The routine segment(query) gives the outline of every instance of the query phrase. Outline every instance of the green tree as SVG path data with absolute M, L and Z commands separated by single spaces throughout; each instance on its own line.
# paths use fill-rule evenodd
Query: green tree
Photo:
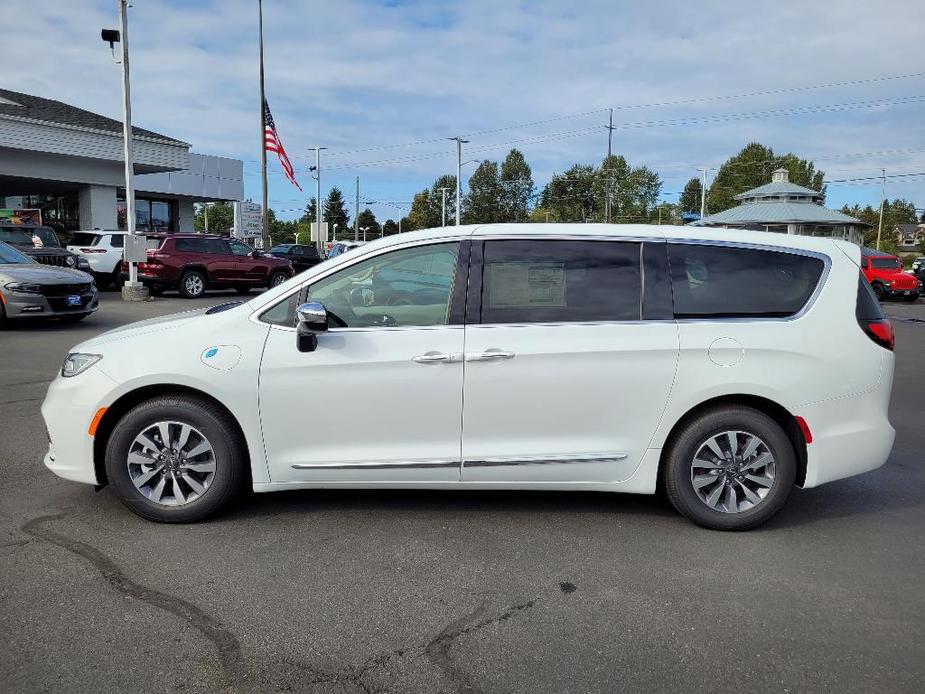
M 595 198 L 595 221 L 605 221 L 606 201 L 609 186 L 612 201 L 611 214 L 611 221 L 633 223 L 647 221 L 650 212 L 654 209 L 661 190 L 661 181 L 656 173 L 644 166 L 631 167 L 623 156 L 613 155 L 603 161 L 600 168 L 596 171 L 593 189 Z
M 387 219 L 382 226 L 382 232 L 384 236 L 387 236 L 397 234 L 399 229 L 398 225 L 395 221 L 391 219 Z
M 685 185 L 679 200 L 678 206 L 682 213 L 690 213 L 699 214 L 702 196 L 702 181 L 698 178 L 691 178 Z
M 497 163 L 486 159 L 477 168 L 469 180 L 468 186 L 469 190 L 463 200 L 462 221 L 467 224 L 478 223 L 491 223 L 504 221 L 502 209 L 502 187 Z
M 814 164 L 791 153 L 780 155 L 774 153 L 772 149 L 758 143 L 754 142 L 745 146 L 740 152 L 729 159 L 720 167 L 708 190 L 707 203 L 707 214 L 717 213 L 737 205 L 735 196 L 745 191 L 771 182 L 771 175 L 774 170 L 782 167 L 788 169 L 790 182 L 820 191 L 824 195 L 824 172 L 815 170 Z
M 342 192 L 337 187 L 333 187 L 329 193 L 323 204 L 324 221 L 331 225 L 338 224 L 337 228 L 342 232 L 348 228 L 350 217 L 347 212 Z
M 501 166 L 500 173 L 501 195 L 500 204 L 503 221 L 514 222 L 521 222 L 526 221 L 529 215 L 530 204 L 534 191 L 534 183 L 532 179 L 532 172 L 522 153 L 516 149 L 511 149 Z
M 529 216 L 529 221 L 535 223 L 547 223 L 545 222 L 553 223 L 558 222 L 556 211 L 541 205 L 533 209 Z
M 414 195 L 412 202 L 411 208 L 407 217 L 407 222 L 403 222 L 403 229 L 406 231 L 430 228 L 435 226 L 439 226 L 439 222 L 434 223 L 434 215 L 432 195 L 430 190 L 424 189 Z
M 317 198 L 313 196 L 306 205 L 302 216 L 299 221 L 311 224 L 316 222 Z
M 382 229 L 371 209 L 367 207 L 357 216 L 359 230 L 362 235 L 362 229 L 366 227 L 366 239 L 372 239 L 382 236 Z
M 270 207 L 268 210 L 268 222 L 271 244 L 275 245 L 283 243 L 295 243 L 297 230 L 295 222 L 286 221 L 277 219 L 275 211 Z
M 208 231 L 213 233 L 218 232 L 231 231 L 234 227 L 234 209 L 233 204 L 222 201 L 217 202 L 208 203 Z M 194 219 L 194 231 L 206 231 L 206 203 L 197 204 Z
M 898 224 L 916 223 L 916 211 L 913 203 L 902 199 L 890 200 L 886 199 L 883 206 L 883 222 L 880 249 L 894 253 L 898 247 Z M 842 208 L 842 212 L 859 220 L 869 225 L 864 234 L 864 245 L 870 247 L 876 247 L 878 231 L 880 227 L 880 208 L 869 205 L 862 207 L 856 204 L 850 207 L 846 205 Z
M 585 222 L 593 218 L 598 209 L 598 203 L 594 189 L 597 176 L 597 172 L 593 166 L 577 164 L 561 174 L 556 174 L 544 188 L 540 197 L 540 207 L 550 212 L 550 217 L 559 222 Z

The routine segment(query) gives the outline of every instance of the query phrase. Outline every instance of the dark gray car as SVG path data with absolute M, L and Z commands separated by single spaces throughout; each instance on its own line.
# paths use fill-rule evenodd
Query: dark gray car
M 8 320 L 43 317 L 57 317 L 67 321 L 78 321 L 95 312 L 98 307 L 98 292 L 92 277 L 86 273 L 77 270 L 40 264 L 8 244 L 0 242 L 0 325 Z

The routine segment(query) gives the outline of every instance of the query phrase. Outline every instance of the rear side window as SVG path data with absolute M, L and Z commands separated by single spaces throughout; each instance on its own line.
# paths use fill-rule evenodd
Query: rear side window
M 675 318 L 760 317 L 786 317 L 799 312 L 806 304 L 816 288 L 824 268 L 823 262 L 816 258 L 778 251 L 690 244 L 669 244 L 669 258 L 674 304 Z
M 124 248 L 124 236 L 119 234 L 115 234 L 110 236 L 110 244 L 112 248 Z
M 874 269 L 899 269 L 901 265 L 899 258 L 889 257 L 870 258 L 871 267 Z
M 163 239 L 158 237 L 146 237 L 146 246 L 147 250 L 157 250 L 162 246 Z
M 102 237 L 98 234 L 82 232 L 71 234 L 70 245 L 90 247 L 97 245 L 100 241 Z
M 859 273 L 859 278 L 857 294 L 856 313 L 856 318 L 860 321 L 876 321 L 886 318 L 879 303 L 869 283 L 864 276 L 863 273 Z
M 639 320 L 641 291 L 640 244 L 627 242 L 546 240 L 500 240 L 485 242 L 483 261 L 481 323 L 589 322 L 596 321 Z
M 175 249 L 177 252 L 192 253 L 201 253 L 205 251 L 203 240 L 183 238 L 175 240 Z

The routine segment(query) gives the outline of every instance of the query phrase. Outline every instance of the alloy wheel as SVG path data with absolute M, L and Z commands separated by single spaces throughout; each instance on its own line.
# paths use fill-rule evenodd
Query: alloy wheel
M 182 506 L 197 500 L 205 493 L 213 481 L 216 470 L 216 460 L 212 445 L 201 432 L 188 424 L 176 421 L 160 421 L 149 426 L 133 440 L 128 452 L 127 461 L 129 476 L 136 489 L 150 501 L 165 506 Z
M 271 282 L 271 286 L 274 287 L 278 286 L 286 282 L 288 278 L 284 274 L 280 273 L 280 274 L 275 275 Z
M 775 460 L 768 446 L 762 439 L 748 432 L 730 430 L 711 436 L 699 446 L 691 464 L 691 483 L 699 499 L 712 510 L 724 513 L 739 513 L 752 509 L 765 499 L 775 484 L 776 468 Z
M 197 296 L 205 290 L 203 279 L 198 275 L 194 274 L 189 274 L 184 281 L 186 291 L 191 295 Z

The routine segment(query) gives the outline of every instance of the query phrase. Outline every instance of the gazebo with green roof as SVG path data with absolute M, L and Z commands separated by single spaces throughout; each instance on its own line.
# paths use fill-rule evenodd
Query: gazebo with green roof
M 735 196 L 740 202 L 739 206 L 697 220 L 691 225 L 746 229 L 800 235 L 828 237 L 843 239 L 862 245 L 865 229 L 868 225 L 850 216 L 823 206 L 823 195 L 818 191 L 789 182 L 789 172 L 781 167 L 773 172 L 771 182 Z

